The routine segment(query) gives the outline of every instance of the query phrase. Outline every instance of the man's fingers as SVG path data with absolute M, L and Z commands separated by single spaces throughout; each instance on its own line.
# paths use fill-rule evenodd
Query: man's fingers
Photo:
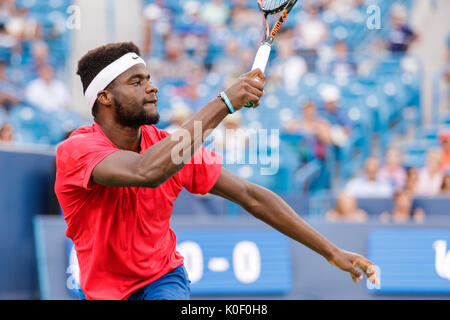
M 355 267 L 359 267 L 366 275 L 369 280 L 370 281 L 375 284 L 379 285 L 379 281 L 375 265 L 371 262 L 365 259 L 359 259 L 355 261 L 354 265 Z
M 260 97 L 257 95 L 250 93 L 248 93 L 247 98 L 247 103 L 250 102 L 252 103 L 252 106 L 250 106 L 254 108 L 258 106 L 259 106 L 260 102 L 259 104 Z
M 259 90 L 262 91 L 264 90 L 264 83 L 256 79 L 248 78 L 247 81 L 250 86 Z
M 264 93 L 263 90 L 261 90 L 250 85 L 247 89 L 247 92 L 260 98 L 261 98 Z
M 264 82 L 266 77 L 265 76 L 261 69 L 257 68 L 251 71 L 246 74 L 250 79 L 259 79 L 263 81 L 261 82 Z
M 363 279 L 363 276 L 361 272 L 359 271 L 354 267 L 353 266 L 350 270 L 350 272 L 352 279 L 356 284 L 358 281 Z

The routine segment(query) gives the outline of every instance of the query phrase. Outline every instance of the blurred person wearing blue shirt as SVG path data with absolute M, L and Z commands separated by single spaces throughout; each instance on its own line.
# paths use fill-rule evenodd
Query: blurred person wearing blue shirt
M 417 36 L 413 30 L 408 26 L 407 21 L 407 10 L 402 4 L 396 3 L 392 5 L 390 15 L 391 29 L 388 35 L 387 42 L 388 48 L 390 52 L 395 53 L 402 53 L 407 52 L 411 43 L 417 39 Z
M 339 106 L 340 100 L 340 93 L 339 89 L 335 86 L 331 85 L 324 85 L 320 91 L 320 95 L 323 103 L 322 107 L 319 109 L 319 113 L 320 117 L 326 119 L 331 126 L 331 132 L 332 140 L 333 144 L 339 147 L 345 145 L 351 132 L 353 128 L 352 124 L 348 116 L 347 111 Z

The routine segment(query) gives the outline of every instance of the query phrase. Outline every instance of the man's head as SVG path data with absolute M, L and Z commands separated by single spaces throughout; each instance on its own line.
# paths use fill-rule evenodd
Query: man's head
M 369 157 L 366 161 L 365 164 L 364 169 L 367 179 L 371 181 L 375 181 L 377 178 L 379 167 L 379 161 L 377 158 L 373 157 Z
M 313 101 L 308 101 L 302 106 L 303 117 L 305 120 L 310 121 L 315 120 L 316 116 L 317 109 Z
M 328 112 L 332 113 L 336 112 L 340 98 L 340 92 L 339 88 L 333 85 L 324 85 L 320 90 L 320 95 L 324 103 L 325 108 Z
M 441 147 L 443 152 L 448 153 L 450 153 L 450 129 L 444 129 L 440 131 L 438 135 L 440 141 Z
M 394 205 L 396 209 L 410 213 L 410 212 L 412 205 L 412 198 L 409 192 L 404 190 L 400 190 L 394 193 Z
M 51 83 L 53 81 L 54 71 L 53 73 L 53 68 L 49 65 L 45 64 L 45 65 L 40 66 L 38 70 L 39 76 L 39 77 L 47 83 Z
M 80 75 L 85 95 L 90 95 L 92 90 L 92 86 L 99 84 L 99 78 L 108 78 L 107 70 L 114 66 L 113 69 L 122 71 L 121 66 L 117 67 L 119 61 L 125 60 L 123 65 L 131 65 L 109 83 L 100 84 L 99 91 L 93 93 L 95 101 L 92 105 L 92 111 L 95 121 L 101 122 L 104 117 L 113 117 L 118 124 L 129 127 L 138 127 L 145 124 L 156 124 L 159 120 L 159 115 L 156 109 L 157 93 L 158 89 L 149 81 L 150 77 L 149 73 L 144 63 L 132 64 L 134 59 L 141 61 L 139 57 L 140 51 L 138 47 L 131 42 L 124 42 L 105 45 L 90 51 L 79 60 L 77 74 Z M 133 52 L 136 55 L 128 55 Z

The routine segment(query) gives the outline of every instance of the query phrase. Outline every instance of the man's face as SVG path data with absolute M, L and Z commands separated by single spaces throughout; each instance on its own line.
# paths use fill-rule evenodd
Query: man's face
M 150 75 L 144 64 L 139 64 L 134 66 L 116 78 L 112 87 L 110 90 L 113 95 L 114 109 L 117 122 L 124 126 L 133 127 L 137 128 L 143 125 L 150 125 L 158 123 L 159 119 L 159 115 L 157 111 L 157 95 L 158 90 L 150 81 Z
M 441 139 L 441 143 L 443 151 L 448 152 L 450 152 L 450 136 L 446 136 Z
M 370 158 L 366 161 L 365 168 L 365 172 L 368 179 L 372 181 L 376 180 L 378 172 L 379 165 L 378 161 L 374 158 Z
M 334 113 L 337 109 L 337 101 L 326 101 L 324 105 L 325 105 L 326 110 L 332 113 Z

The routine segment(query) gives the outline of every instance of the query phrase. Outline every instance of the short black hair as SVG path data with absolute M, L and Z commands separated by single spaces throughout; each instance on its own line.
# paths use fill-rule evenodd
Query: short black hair
M 89 51 L 78 61 L 78 67 L 77 74 L 80 76 L 83 88 L 83 92 L 86 92 L 89 85 L 98 73 L 110 64 L 129 52 L 133 52 L 140 55 L 140 49 L 132 42 L 121 42 L 119 43 L 113 43 L 105 45 Z M 92 115 L 95 117 L 97 113 L 98 106 L 96 101 L 92 109 Z

